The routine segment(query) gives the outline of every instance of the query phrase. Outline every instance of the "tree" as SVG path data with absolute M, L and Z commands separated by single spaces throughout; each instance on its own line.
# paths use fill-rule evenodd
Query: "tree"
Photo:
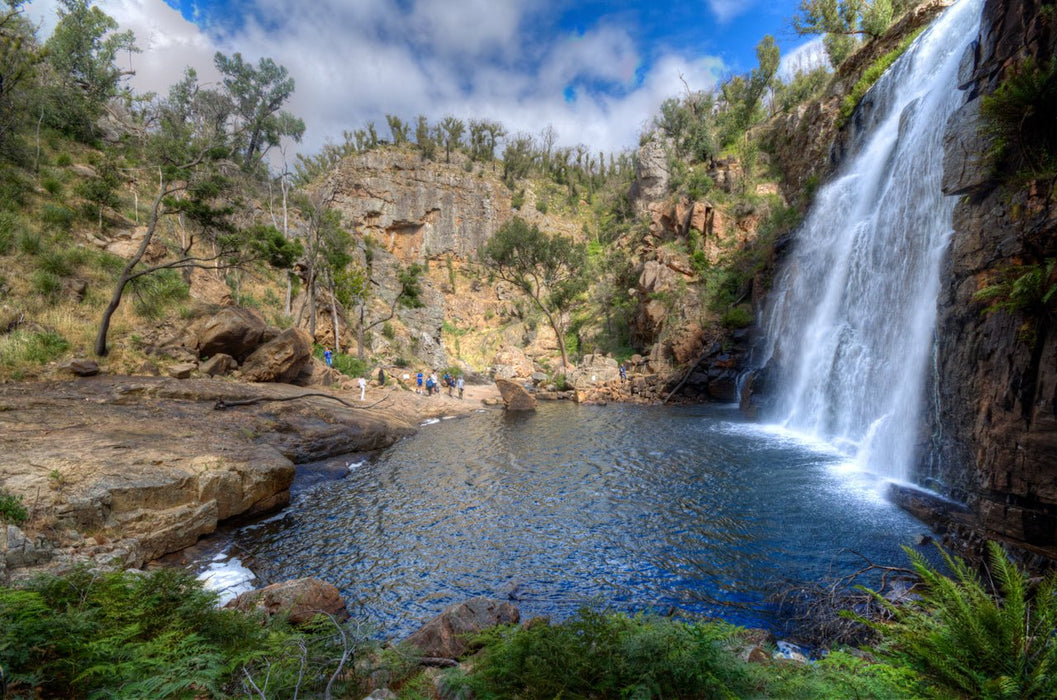
M 503 178 L 509 188 L 514 189 L 515 182 L 527 176 L 532 166 L 533 158 L 532 137 L 520 133 L 512 141 L 508 139 L 503 155 L 504 169 Z
M 450 163 L 450 159 L 451 151 L 460 147 L 463 134 L 465 130 L 465 125 L 463 121 L 453 116 L 449 115 L 444 118 L 439 125 L 443 135 L 443 143 L 445 147 L 446 157 L 446 163 Z
M 259 261 L 267 261 L 277 267 L 288 266 L 296 250 L 274 227 L 252 227 L 242 231 L 230 219 L 234 209 L 224 199 L 230 188 L 230 182 L 223 173 L 235 151 L 237 134 L 232 135 L 211 119 L 216 101 L 209 91 L 200 89 L 194 71 L 189 69 L 181 82 L 173 86 L 168 98 L 157 107 L 157 129 L 147 136 L 144 152 L 150 171 L 157 175 L 157 185 L 146 230 L 138 248 L 122 269 L 100 321 L 94 349 L 97 355 L 104 356 L 108 353 L 107 338 L 112 317 L 119 307 L 128 286 L 140 278 L 166 270 L 215 269 L 241 269 Z M 145 262 L 147 251 L 154 245 L 163 218 L 176 216 L 189 223 L 195 232 L 178 246 L 169 246 L 149 264 Z
M 494 271 L 499 278 L 512 284 L 528 295 L 539 310 L 543 313 L 556 336 L 562 358 L 563 367 L 569 366 L 565 337 L 568 326 L 564 314 L 587 286 L 588 282 L 583 272 L 587 259 L 585 246 L 559 234 L 551 235 L 541 232 L 537 225 L 529 226 L 522 218 L 514 217 L 502 226 L 482 249 L 482 261 Z
M 33 27 L 21 13 L 20 8 L 24 0 L 7 0 L 8 8 L 0 13 L 0 148 L 9 145 L 12 132 L 23 122 L 26 98 L 25 89 L 38 66 L 44 58 L 36 39 Z
M 234 105 L 234 112 L 242 123 L 237 126 L 244 138 L 243 153 L 243 166 L 249 168 L 272 147 L 278 145 L 282 137 L 288 136 L 299 142 L 306 126 L 302 120 L 281 109 L 293 93 L 296 84 L 285 67 L 275 63 L 271 58 L 261 58 L 256 67 L 244 61 L 240 53 L 236 53 L 230 58 L 218 51 L 214 57 L 215 66 L 223 76 L 223 82 Z
M 409 138 L 410 124 L 405 124 L 398 116 L 386 114 L 386 119 L 390 129 L 393 144 L 399 146 L 407 142 Z
M 424 159 L 431 160 L 435 157 L 436 149 L 436 142 L 427 119 L 424 115 L 419 115 L 417 121 L 415 133 L 416 143 L 421 152 Z
M 119 69 L 115 62 L 120 51 L 138 52 L 132 31 L 116 32 L 118 25 L 116 21 L 97 7 L 89 6 L 88 0 L 60 0 L 59 20 L 52 35 L 45 44 L 45 54 L 58 79 L 57 91 L 50 95 L 50 119 L 55 126 L 82 138 L 88 138 L 94 129 L 93 123 L 109 99 L 117 95 L 120 79 L 132 72 Z
M 887 29 L 896 13 L 900 13 L 916 4 L 917 0 L 802 0 L 792 22 L 794 30 L 799 34 L 822 34 L 825 49 L 832 65 L 836 67 L 854 50 L 862 36 L 878 37 Z

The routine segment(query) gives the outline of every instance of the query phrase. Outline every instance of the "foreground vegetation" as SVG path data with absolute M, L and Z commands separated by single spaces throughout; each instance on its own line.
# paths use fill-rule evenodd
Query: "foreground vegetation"
M 952 576 L 943 575 L 915 554 L 909 554 L 919 578 L 914 601 L 898 605 L 882 600 L 891 616 L 865 622 L 876 634 L 873 648 L 835 650 L 810 663 L 771 659 L 773 649 L 757 643 L 748 631 L 715 621 L 680 621 L 652 615 L 629 615 L 585 609 L 559 625 L 540 620 L 518 627 L 501 627 L 479 634 L 473 642 L 479 652 L 459 668 L 442 673 L 419 669 L 413 651 L 400 645 L 383 649 L 360 624 L 336 622 L 322 615 L 305 627 L 216 607 L 216 598 L 187 573 L 166 568 L 147 573 L 76 570 L 62 577 L 44 576 L 21 588 L 0 589 L 0 697 L 354 697 L 361 697 L 379 682 L 407 697 L 540 698 L 1050 698 L 1057 694 L 1057 644 L 1052 636 L 1057 618 L 1057 574 L 1035 586 L 992 544 L 990 566 L 983 578 L 961 560 L 945 558 Z

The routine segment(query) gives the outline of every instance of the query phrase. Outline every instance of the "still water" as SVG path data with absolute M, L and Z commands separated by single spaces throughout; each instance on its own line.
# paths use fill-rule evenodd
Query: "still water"
M 837 452 L 742 421 L 734 408 L 711 406 L 673 407 L 585 406 L 562 402 L 542 404 L 537 413 L 483 412 L 422 427 L 418 434 L 367 460 L 340 462 L 343 479 L 309 482 L 308 474 L 296 485 L 292 505 L 279 516 L 233 533 L 233 548 L 266 582 L 315 575 L 340 587 L 354 613 L 375 623 L 389 637 L 402 637 L 448 605 L 478 595 L 515 599 L 525 616 L 566 617 L 583 604 L 604 604 L 620 610 L 650 609 L 717 616 L 742 625 L 774 626 L 766 599 L 777 581 L 813 581 L 859 568 L 853 549 L 879 563 L 906 563 L 900 548 L 925 528 L 878 496 L 879 483 L 868 475 L 850 470 Z

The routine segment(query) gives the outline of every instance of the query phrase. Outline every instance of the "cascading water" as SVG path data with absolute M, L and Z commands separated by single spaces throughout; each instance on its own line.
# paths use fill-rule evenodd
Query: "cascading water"
M 907 480 L 913 463 L 924 377 L 934 329 L 940 264 L 951 234 L 954 200 L 941 194 L 944 124 L 965 98 L 956 88 L 960 58 L 978 30 L 983 0 L 960 0 L 931 25 L 871 90 L 875 122 L 859 150 L 834 181 L 821 189 L 797 236 L 793 250 L 776 281 L 764 322 L 767 340 L 759 365 L 771 364 L 778 378 L 774 418 L 790 429 L 824 439 L 852 456 L 858 467 L 890 479 Z

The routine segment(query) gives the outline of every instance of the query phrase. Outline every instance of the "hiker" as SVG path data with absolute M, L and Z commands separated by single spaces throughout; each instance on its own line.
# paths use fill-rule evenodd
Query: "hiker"
M 383 368 L 379 368 L 378 373 L 378 382 L 380 386 L 384 386 L 386 377 Z
M 431 376 L 426 379 L 425 387 L 426 385 L 426 395 L 430 397 L 433 393 L 435 384 L 434 380 L 432 376 Z
M 457 379 L 458 399 L 463 399 L 464 386 L 464 380 L 462 376 Z
M 424 379 L 422 370 L 417 373 L 417 383 L 416 394 L 423 394 L 423 385 Z
M 366 379 L 362 376 L 358 378 L 358 385 L 360 389 L 360 400 L 361 402 L 365 400 L 365 391 L 367 384 Z
M 329 368 L 333 367 L 333 361 L 332 352 L 328 346 L 324 352 L 324 360 L 327 367 Z
M 626 363 L 621 363 L 619 367 L 620 380 L 622 384 L 627 381 Z

